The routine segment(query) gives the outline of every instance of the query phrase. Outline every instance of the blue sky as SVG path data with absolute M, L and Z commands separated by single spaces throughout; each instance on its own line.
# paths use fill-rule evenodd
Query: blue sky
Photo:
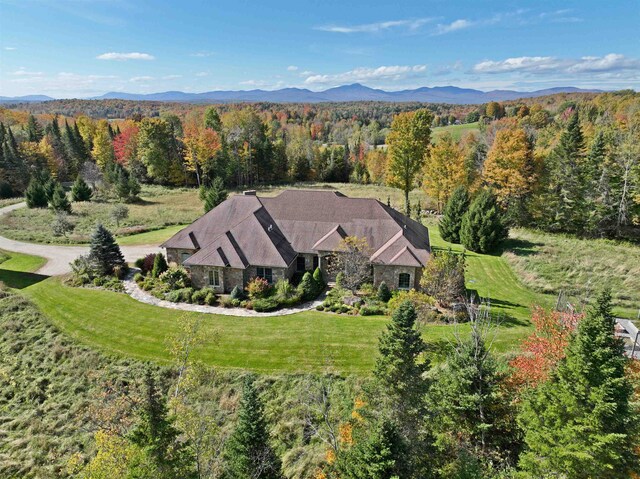
M 405 0 L 401 2 L 345 0 L 303 1 L 236 1 L 56 0 L 0 0 L 0 95 L 46 94 L 55 97 L 86 97 L 110 91 L 151 92 L 174 90 L 197 92 L 221 89 L 273 89 L 291 86 L 320 90 L 354 82 L 390 90 L 428 86 L 454 85 L 484 90 L 499 89 L 532 90 L 556 86 L 573 86 L 608 89 L 640 88 L 640 0 L 520 1 Z

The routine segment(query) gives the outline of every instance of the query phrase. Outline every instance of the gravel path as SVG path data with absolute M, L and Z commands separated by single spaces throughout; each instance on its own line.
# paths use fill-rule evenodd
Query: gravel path
M 13 240 L 0 236 L 0 249 L 21 253 L 43 257 L 47 259 L 47 263 L 37 271 L 37 273 L 51 276 L 64 274 L 70 271 L 69 263 L 79 256 L 88 253 L 89 248 L 86 246 L 70 246 L 43 244 L 37 244 L 18 241 Z M 142 256 L 151 253 L 159 252 L 160 248 L 155 245 L 142 245 L 140 246 L 121 246 L 122 253 L 124 254 L 126 261 L 131 262 Z M 0 216 L 8 213 L 12 211 L 27 206 L 24 202 L 0 208 Z
M 228 308 L 204 305 L 199 305 L 184 303 L 176 303 L 160 299 L 141 289 L 133 280 L 133 271 L 124 282 L 125 291 L 135 300 L 148 304 L 165 308 L 186 311 L 244 317 L 265 317 L 289 315 L 314 309 L 324 301 L 324 294 L 316 300 L 298 305 L 294 307 L 281 309 L 271 312 L 258 312 L 242 308 Z

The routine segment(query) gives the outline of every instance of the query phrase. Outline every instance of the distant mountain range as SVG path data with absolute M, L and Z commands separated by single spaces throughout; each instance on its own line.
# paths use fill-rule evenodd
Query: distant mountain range
M 237 101 L 287 103 L 309 103 L 355 101 L 418 102 L 460 104 L 479 104 L 491 101 L 501 101 L 536 97 L 558 93 L 589 92 L 599 92 L 603 90 L 588 90 L 572 87 L 559 87 L 527 92 L 521 92 L 510 90 L 495 90 L 486 92 L 478 90 L 451 86 L 435 87 L 423 87 L 409 90 L 391 91 L 376 89 L 356 83 L 349 85 L 345 85 L 318 92 L 299 88 L 286 88 L 272 91 L 264 90 L 212 91 L 200 93 L 187 93 L 179 91 L 171 91 L 147 94 L 142 94 L 119 92 L 111 92 L 89 99 L 115 99 L 141 101 L 179 102 L 196 103 L 221 103 Z M 38 102 L 54 99 L 43 95 L 31 95 L 20 97 L 0 97 L 0 102 Z

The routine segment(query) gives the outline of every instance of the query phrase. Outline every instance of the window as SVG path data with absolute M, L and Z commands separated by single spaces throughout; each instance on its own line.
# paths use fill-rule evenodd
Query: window
M 398 288 L 401 289 L 410 289 L 410 283 L 411 277 L 409 273 L 400 273 L 398 277 Z
M 319 260 L 318 256 L 314 256 L 313 259 L 313 270 L 315 271 L 316 267 L 317 269 L 319 265 Z
M 257 276 L 266 280 L 270 284 L 271 284 L 273 279 L 272 272 L 272 268 L 258 267 L 257 268 Z
M 219 272 L 216 268 L 215 270 L 210 270 L 209 273 L 209 284 L 210 286 L 219 287 L 220 285 L 220 277 Z
M 190 254 L 186 252 L 182 252 L 181 255 L 181 262 L 183 263 L 191 256 Z
M 304 256 L 298 256 L 297 259 L 297 264 L 296 268 L 298 272 L 300 272 L 305 271 L 306 267 L 306 263 L 305 258 Z

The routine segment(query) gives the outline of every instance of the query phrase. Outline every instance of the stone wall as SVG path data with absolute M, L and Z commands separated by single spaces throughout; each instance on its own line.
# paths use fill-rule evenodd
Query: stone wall
M 374 285 L 377 287 L 383 280 L 390 289 L 398 289 L 398 281 L 400 273 L 406 273 L 410 274 L 410 284 L 412 289 L 419 289 L 419 283 L 422 273 L 422 269 L 414 267 L 393 266 L 381 265 L 373 265 L 374 277 Z
M 186 253 L 192 255 L 197 251 L 194 249 L 186 249 L 170 248 L 166 248 L 166 255 L 168 264 L 174 263 L 178 265 L 182 265 L 182 253 Z
M 196 265 L 189 268 L 191 276 L 192 283 L 195 288 L 212 287 L 217 293 L 230 293 L 236 285 L 242 288 L 244 287 L 243 280 L 243 270 L 239 269 Z M 215 269 L 219 270 L 220 285 L 216 287 L 209 285 L 209 272 Z
M 291 265 L 287 268 L 280 268 L 272 267 L 272 284 L 275 284 L 278 280 L 283 279 L 290 279 L 296 269 L 296 261 L 294 260 Z M 257 270 L 258 266 L 248 266 L 243 272 L 243 277 L 245 286 L 249 281 L 257 276 Z

